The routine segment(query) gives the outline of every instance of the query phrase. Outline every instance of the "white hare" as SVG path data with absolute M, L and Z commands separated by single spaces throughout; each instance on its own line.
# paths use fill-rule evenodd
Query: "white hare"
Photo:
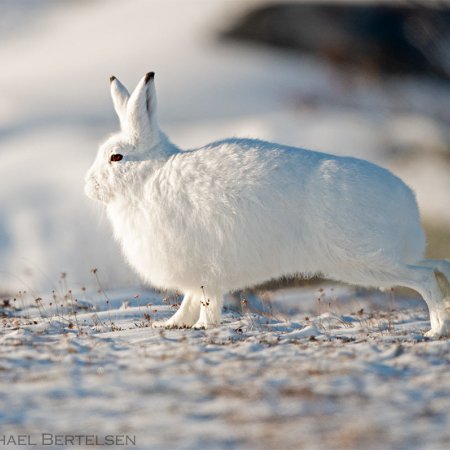
M 428 336 L 448 336 L 450 329 L 450 262 L 443 260 L 423 260 L 425 241 L 414 194 L 402 181 L 385 169 L 365 161 L 349 157 L 342 157 L 250 139 L 225 139 L 194 150 L 182 151 L 169 141 L 157 124 L 154 73 L 147 73 L 131 95 L 115 77 L 111 77 L 112 99 L 121 124 L 121 132 L 112 136 L 100 149 L 96 159 L 86 176 L 86 194 L 104 203 L 115 234 L 128 261 L 147 282 L 156 287 L 181 291 L 185 295 L 181 306 L 172 318 L 154 326 L 207 328 L 219 325 L 224 294 L 281 276 L 299 274 L 321 274 L 328 278 L 356 285 L 377 287 L 406 286 L 422 294 L 429 308 L 431 324 Z

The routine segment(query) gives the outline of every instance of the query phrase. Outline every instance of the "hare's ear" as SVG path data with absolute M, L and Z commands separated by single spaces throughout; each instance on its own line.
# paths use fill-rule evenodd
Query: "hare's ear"
M 134 141 L 144 141 L 152 138 L 158 131 L 158 127 L 156 111 L 156 94 L 154 82 L 154 72 L 148 72 L 141 80 L 131 95 L 127 107 L 127 130 Z
M 111 75 L 110 79 L 111 87 L 111 94 L 115 110 L 119 118 L 122 130 L 124 130 L 126 126 L 126 117 L 127 103 L 130 96 L 128 91 L 122 83 L 115 77 Z

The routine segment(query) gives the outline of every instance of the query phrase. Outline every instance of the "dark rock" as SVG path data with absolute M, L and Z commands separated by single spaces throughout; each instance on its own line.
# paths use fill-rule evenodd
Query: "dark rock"
M 248 40 L 310 53 L 326 58 L 334 62 L 381 74 L 427 73 L 450 79 L 450 3 L 442 3 L 438 6 L 427 3 L 422 5 L 418 3 L 390 5 L 364 4 L 357 5 L 351 4 L 296 3 L 288 2 L 263 6 L 249 12 L 223 34 L 228 38 Z

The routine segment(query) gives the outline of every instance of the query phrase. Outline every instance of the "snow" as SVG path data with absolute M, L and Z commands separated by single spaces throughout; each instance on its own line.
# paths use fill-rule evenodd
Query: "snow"
M 37 440 L 42 433 L 136 436 L 136 448 L 219 449 L 448 448 L 450 423 L 449 341 L 423 338 L 429 324 L 425 303 L 407 293 L 382 293 L 332 285 L 264 292 L 250 300 L 242 313 L 228 308 L 221 328 L 205 331 L 152 329 L 151 322 L 167 318 L 176 310 L 175 299 L 143 288 L 123 260 L 101 208 L 83 196 L 83 178 L 95 155 L 98 144 L 118 126 L 109 96 L 108 76 L 114 73 L 130 88 L 149 70 L 155 70 L 161 125 L 178 145 L 187 148 L 232 135 L 256 137 L 319 150 L 364 157 L 391 169 L 415 188 L 425 221 L 446 227 L 450 224 L 448 150 L 449 84 L 421 79 L 369 80 L 358 74 L 343 74 L 318 60 L 252 46 L 220 42 L 215 34 L 246 6 L 241 1 L 215 0 L 96 2 L 47 2 L 39 13 L 28 0 L 8 2 L 8 14 L 0 17 L 0 144 L 2 188 L 0 192 L 0 435 L 30 434 Z M 98 278 L 90 271 L 99 267 Z M 174 9 L 182 20 L 173 19 Z
M 58 435 L 96 435 L 100 441 L 107 435 L 125 435 L 136 440 L 134 448 L 221 449 L 297 448 L 313 449 L 446 448 L 450 437 L 450 383 L 448 376 L 450 340 L 427 340 L 422 333 L 429 326 L 427 312 L 421 300 L 398 293 L 390 294 L 359 292 L 341 286 L 325 285 L 319 288 L 301 288 L 260 294 L 266 304 L 270 295 L 272 313 L 263 315 L 251 312 L 226 311 L 222 327 L 205 331 L 152 329 L 151 322 L 166 318 L 174 312 L 175 298 L 164 299 L 154 291 L 71 292 L 64 301 L 62 290 L 55 293 L 62 305 L 47 296 L 36 302 L 27 294 L 3 310 L 0 373 L 0 419 L 2 431 L 10 435 L 27 434 L 38 443 L 43 432 Z

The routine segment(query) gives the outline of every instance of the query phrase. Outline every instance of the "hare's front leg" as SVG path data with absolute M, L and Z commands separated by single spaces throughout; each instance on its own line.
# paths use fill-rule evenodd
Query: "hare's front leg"
M 157 321 L 152 324 L 153 328 L 184 328 L 191 327 L 198 321 L 200 312 L 200 298 L 195 296 L 191 293 L 186 293 L 180 306 L 177 312 L 169 319 L 165 321 Z
M 207 329 L 216 327 L 220 325 L 223 301 L 223 293 L 217 293 L 213 294 L 205 292 L 202 292 L 200 299 L 200 315 L 198 320 L 192 328 L 199 329 Z

